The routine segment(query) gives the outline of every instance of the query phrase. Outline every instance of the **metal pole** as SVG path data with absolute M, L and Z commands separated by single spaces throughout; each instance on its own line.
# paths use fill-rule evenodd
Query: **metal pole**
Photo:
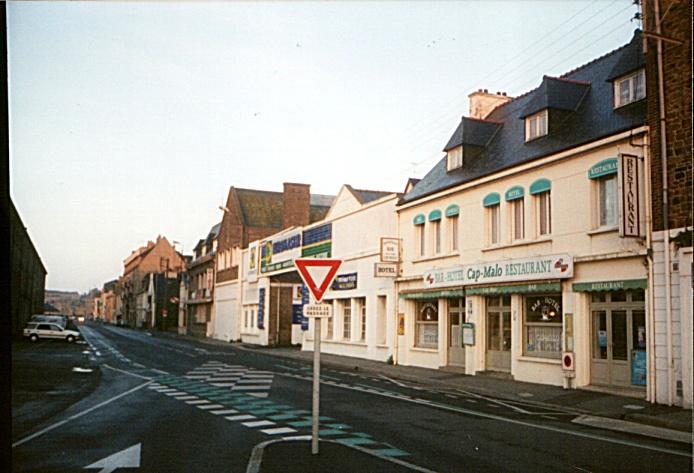
M 317 316 L 314 320 L 314 349 L 313 382 L 313 395 L 312 418 L 312 454 L 319 454 L 319 415 L 320 393 L 320 352 L 321 330 L 321 318 Z

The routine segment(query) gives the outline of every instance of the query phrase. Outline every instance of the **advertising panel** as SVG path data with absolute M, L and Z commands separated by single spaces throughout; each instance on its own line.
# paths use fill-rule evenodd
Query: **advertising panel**
M 430 270 L 424 274 L 424 286 L 429 287 L 446 287 L 468 285 L 487 284 L 550 279 L 569 278 L 573 277 L 573 256 L 568 254 L 557 254 L 555 255 L 539 256 L 517 259 L 457 266 L 448 268 Z
M 261 242 L 260 253 L 260 272 L 265 273 L 280 270 L 294 266 L 294 259 L 299 258 L 301 254 L 302 246 L 302 233 L 300 229 L 295 229 L 275 235 L 268 240 Z

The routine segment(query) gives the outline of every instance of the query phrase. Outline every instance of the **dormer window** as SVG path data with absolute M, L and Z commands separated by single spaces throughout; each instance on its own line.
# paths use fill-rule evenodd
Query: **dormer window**
M 548 128 L 547 124 L 548 110 L 544 110 L 536 114 L 530 116 L 525 119 L 525 127 L 526 141 L 530 141 L 545 135 L 548 133 Z
M 463 159 L 463 146 L 458 146 L 448 151 L 447 152 L 447 171 L 451 171 L 462 167 Z
M 618 79 L 614 81 L 614 107 L 617 108 L 642 99 L 646 97 L 645 78 L 645 73 L 643 69 L 635 73 L 625 77 Z

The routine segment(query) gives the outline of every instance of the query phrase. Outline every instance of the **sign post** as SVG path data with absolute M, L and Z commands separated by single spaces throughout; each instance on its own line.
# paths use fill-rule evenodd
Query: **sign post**
M 320 353 L 321 331 L 321 318 L 332 317 L 332 306 L 325 304 L 321 304 L 322 297 L 335 278 L 342 261 L 329 259 L 307 258 L 305 259 L 295 259 L 294 262 L 304 282 L 316 300 L 316 304 L 306 304 L 303 308 L 305 317 L 314 318 L 314 347 L 313 370 L 313 393 L 312 416 L 312 454 L 319 454 L 320 380 Z

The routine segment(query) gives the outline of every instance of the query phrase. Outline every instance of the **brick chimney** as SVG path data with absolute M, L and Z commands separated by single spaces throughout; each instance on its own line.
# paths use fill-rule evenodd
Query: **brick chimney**
M 283 228 L 295 226 L 304 226 L 310 224 L 310 185 L 306 184 L 288 183 L 284 183 L 283 200 Z
M 507 96 L 505 92 L 498 92 L 495 94 L 490 94 L 487 89 L 480 89 L 476 92 L 474 92 L 468 96 L 470 105 L 470 109 L 469 116 L 472 118 L 485 119 L 493 109 L 512 100 L 512 98 Z

